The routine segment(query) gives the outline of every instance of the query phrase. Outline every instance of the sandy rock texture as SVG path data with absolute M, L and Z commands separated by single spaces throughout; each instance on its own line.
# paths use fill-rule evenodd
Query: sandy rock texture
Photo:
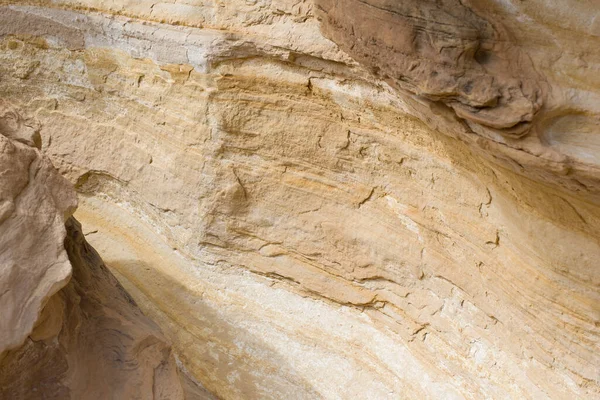
M 88 239 L 145 313 L 160 325 L 185 369 L 210 392 L 222 399 L 396 399 L 400 398 L 463 399 L 592 399 L 600 396 L 600 200 L 598 196 L 598 36 L 590 2 L 494 1 L 287 1 L 4 1 L 0 13 L 0 92 L 36 119 L 43 151 L 80 194 L 79 217 Z
M 0 218 L 0 345 L 0 398 L 20 400 L 49 399 L 184 399 L 184 392 L 171 347 L 156 325 L 143 315 L 133 300 L 106 268 L 98 255 L 85 241 L 79 225 L 71 216 L 77 204 L 75 191 L 39 150 L 39 128 L 34 119 L 24 117 L 10 104 L 4 101 L 0 105 L 0 193 L 2 197 L 2 214 Z M 198 390 L 191 381 L 189 390 Z
M 379 0 L 315 0 L 317 14 L 323 22 L 323 33 L 379 77 L 404 93 L 422 119 L 437 115 L 436 127 L 443 132 L 456 135 L 466 141 L 475 142 L 492 156 L 515 164 L 520 171 L 538 180 L 558 182 L 569 189 L 598 192 L 600 158 L 598 128 L 600 121 L 598 67 L 600 63 L 600 25 L 597 20 L 597 5 L 587 1 L 548 2 L 543 0 L 523 1 L 481 0 L 415 0 L 401 1 Z
M 0 266 L 0 310 L 0 354 L 21 345 L 31 332 L 46 301 L 67 283 L 71 274 L 71 267 L 63 243 L 65 235 L 65 219 L 74 212 L 77 202 L 76 195 L 67 181 L 56 171 L 47 157 L 43 157 L 35 146 L 41 146 L 39 138 L 39 128 L 33 120 L 23 118 L 12 105 L 3 100 L 0 104 Z

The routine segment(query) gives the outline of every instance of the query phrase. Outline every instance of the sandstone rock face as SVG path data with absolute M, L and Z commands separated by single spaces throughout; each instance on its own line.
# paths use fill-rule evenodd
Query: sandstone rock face
M 0 9 L 3 20 L 0 59 L 0 91 L 36 118 L 43 150 L 81 195 L 77 215 L 90 234 L 86 236 L 144 312 L 162 327 L 187 371 L 213 393 L 223 399 L 549 398 L 560 399 L 600 397 L 600 206 L 597 163 L 598 62 L 596 25 L 584 1 L 552 6 L 546 2 L 364 1 L 358 2 L 314 1 L 176 1 L 172 2 L 75 0 L 18 2 Z
M 323 33 L 381 78 L 405 93 L 405 97 L 422 117 L 438 114 L 436 126 L 441 130 L 483 147 L 494 158 L 503 158 L 517 165 L 521 172 L 541 180 L 557 182 L 575 191 L 591 191 L 597 194 L 600 159 L 598 129 L 600 123 L 598 67 L 600 63 L 600 25 L 596 22 L 597 8 L 586 2 L 574 1 L 551 6 L 544 1 L 460 0 L 414 0 L 402 1 L 376 0 L 315 0 L 319 17 L 323 22 Z
M 72 217 L 67 223 L 67 235 L 65 244 L 73 269 L 73 276 L 67 286 L 49 300 L 36 326 L 23 346 L 6 354 L 0 365 L 0 397 L 18 399 L 184 399 L 183 391 L 170 347 L 156 325 L 143 315 L 134 302 L 108 271 L 97 254 L 85 241 L 79 225 Z
M 108 271 L 95 251 L 85 241 L 79 225 L 71 216 L 77 204 L 74 190 L 33 144 L 39 144 L 39 128 L 32 119 L 25 119 L 8 103 L 2 102 L 0 112 L 0 193 L 2 197 L 2 214 L 0 218 L 0 333 L 0 399 L 184 399 L 184 393 L 170 346 L 156 325 L 143 315 L 135 303 Z
M 453 109 L 456 114 L 467 122 L 499 130 L 504 135 L 520 136 L 529 130 L 532 120 L 543 104 L 543 93 L 530 61 L 508 38 L 505 30 L 500 30 L 470 7 L 459 0 L 442 2 L 417 0 L 400 2 L 381 0 L 347 2 L 334 0 L 317 1 L 321 18 L 325 20 L 324 31 L 343 48 L 393 84 L 433 102 L 440 102 Z
M 39 144 L 39 130 L 34 121 L 24 119 L 10 104 L 1 101 L 0 106 L 0 266 L 0 310 L 0 354 L 21 345 L 32 330 L 40 312 L 47 300 L 67 283 L 71 274 L 71 266 L 63 245 L 65 233 L 65 220 L 75 209 L 77 202 L 75 194 L 69 184 L 53 167 L 48 158 L 42 156 L 34 144 Z

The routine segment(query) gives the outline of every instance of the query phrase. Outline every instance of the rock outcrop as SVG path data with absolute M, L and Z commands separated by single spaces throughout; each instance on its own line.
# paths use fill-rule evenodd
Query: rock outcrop
M 223 399 L 331 399 L 464 398 L 591 399 L 600 396 L 600 211 L 598 158 L 599 64 L 597 24 L 583 2 L 555 5 L 540 1 L 295 1 L 148 1 L 8 1 L 0 11 L 0 92 L 35 118 L 43 150 L 81 196 L 76 217 L 84 223 L 88 239 L 141 309 L 162 328 L 186 370 L 212 393 Z
M 71 274 L 71 267 L 63 244 L 65 233 L 64 221 L 74 211 L 77 202 L 74 191 L 53 167 L 47 157 L 42 157 L 35 145 L 39 145 L 39 129 L 33 121 L 24 119 L 7 102 L 1 102 L 0 107 L 0 263 L 0 310 L 0 354 L 19 346 L 31 332 L 45 302 L 68 282 Z
M 527 133 L 536 114 L 543 104 L 542 84 L 529 59 L 508 37 L 505 30 L 500 30 L 459 0 L 441 2 L 416 0 L 399 2 L 386 0 L 354 1 L 323 0 L 317 2 L 326 35 L 383 79 L 389 80 L 392 85 L 448 107 L 469 124 L 476 124 L 498 130 L 500 134 L 519 137 Z
M 600 124 L 597 70 L 600 60 L 600 25 L 595 21 L 596 9 L 589 9 L 581 2 L 572 2 L 559 6 L 540 1 L 456 0 L 416 0 L 400 1 L 378 0 L 316 0 L 317 14 L 323 22 L 323 33 L 368 68 L 378 77 L 404 93 L 405 98 L 422 119 L 434 119 L 430 123 L 443 132 L 456 136 L 482 149 L 488 157 L 507 164 L 512 163 L 520 173 L 542 181 L 557 183 L 572 190 L 598 193 L 600 166 L 597 128 Z
M 143 315 L 133 300 L 106 268 L 97 253 L 86 243 L 79 224 L 71 216 L 77 204 L 74 189 L 54 168 L 49 160 L 34 146 L 39 144 L 39 127 L 34 120 L 24 118 L 4 101 L 0 109 L 0 193 L 2 197 L 2 213 L 0 219 L 0 376 L 0 398 L 19 400 L 50 399 L 184 399 L 184 394 L 171 347 L 156 325 Z

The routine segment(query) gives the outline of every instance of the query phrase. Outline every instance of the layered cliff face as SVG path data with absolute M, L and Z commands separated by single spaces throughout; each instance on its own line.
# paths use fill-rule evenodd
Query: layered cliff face
M 96 252 L 86 243 L 78 223 L 71 216 L 77 204 L 75 191 L 35 146 L 39 144 L 39 127 L 34 120 L 24 117 L 6 101 L 0 104 L 0 180 L 2 212 L 0 219 L 0 296 L 2 313 L 0 319 L 0 399 L 149 399 L 184 399 L 184 393 L 170 345 L 157 326 L 141 313 L 133 300 L 106 268 Z M 192 382 L 186 382 L 190 392 L 201 390 Z
M 188 372 L 214 394 L 224 399 L 336 398 L 593 398 L 600 395 L 600 212 L 598 160 L 598 32 L 591 6 L 582 1 L 552 6 L 545 2 L 445 1 L 333 1 L 133 2 L 81 0 L 20 2 L 1 8 L 0 92 L 30 115 L 41 135 L 41 147 L 81 196 L 77 213 L 92 244 L 145 313 L 161 326 Z
M 317 14 L 323 22 L 323 33 L 368 68 L 377 76 L 402 92 L 422 118 L 438 116 L 434 124 L 438 129 L 484 148 L 494 160 L 515 165 L 524 174 L 542 181 L 557 183 L 571 190 L 598 193 L 598 178 L 600 158 L 597 128 L 600 124 L 598 66 L 600 62 L 600 54 L 597 50 L 600 40 L 600 26 L 596 20 L 597 8 L 582 0 L 551 5 L 544 1 L 450 0 L 438 1 L 340 0 L 316 0 Z

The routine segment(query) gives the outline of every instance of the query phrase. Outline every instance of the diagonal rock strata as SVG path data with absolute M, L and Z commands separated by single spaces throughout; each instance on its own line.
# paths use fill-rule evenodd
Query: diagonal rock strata
M 42 149 L 81 195 L 77 217 L 89 231 L 87 238 L 144 312 L 161 326 L 186 370 L 209 390 L 224 399 L 305 398 L 468 398 L 594 398 L 598 396 L 600 213 L 598 197 L 598 41 L 597 26 L 586 2 L 552 3 L 541 1 L 380 1 L 346 2 L 322 1 L 176 2 L 75 0 L 5 2 L 0 58 L 0 91 L 35 118 Z M 26 25 L 10 21 L 31 21 L 36 26 L 28 35 Z M 422 67 L 411 69 L 407 61 L 416 59 Z M 377 46 L 358 41 L 377 37 Z

